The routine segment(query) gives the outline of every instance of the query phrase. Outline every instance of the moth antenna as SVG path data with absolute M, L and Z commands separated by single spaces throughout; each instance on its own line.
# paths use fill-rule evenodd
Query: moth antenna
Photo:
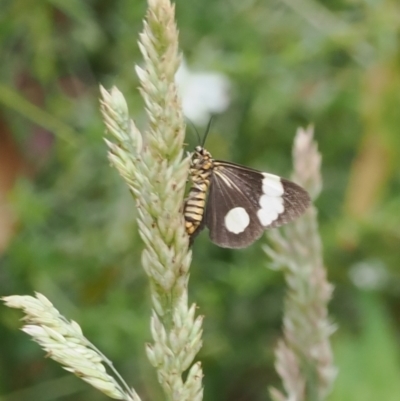
M 206 139 L 210 130 L 211 124 L 214 117 L 212 114 L 211 116 L 206 129 L 201 146 L 204 147 Z
M 191 120 L 187 118 L 188 121 L 192 127 L 195 131 L 196 132 L 199 144 L 201 143 L 201 138 L 199 133 L 196 127 L 192 121 Z

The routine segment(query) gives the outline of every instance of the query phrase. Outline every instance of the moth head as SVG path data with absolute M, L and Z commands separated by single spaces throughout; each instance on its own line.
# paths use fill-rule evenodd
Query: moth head
M 206 170 L 210 168 L 212 164 L 212 158 L 210 152 L 209 152 L 201 146 L 196 146 L 194 151 L 192 155 L 191 163 L 191 167 L 194 169 L 206 169 Z

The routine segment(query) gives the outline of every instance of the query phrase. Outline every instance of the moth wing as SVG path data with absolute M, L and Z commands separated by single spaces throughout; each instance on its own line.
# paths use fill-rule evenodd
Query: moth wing
M 210 237 L 213 242 L 222 247 L 233 248 L 243 248 L 249 245 L 260 237 L 265 229 L 280 226 L 289 222 L 303 214 L 310 204 L 310 199 L 308 193 L 298 185 L 281 177 L 234 164 L 215 160 L 213 175 L 211 182 L 205 217 L 205 222 L 210 231 Z
M 217 172 L 215 169 L 211 183 L 208 198 L 205 215 L 205 222 L 209 230 L 210 239 L 219 246 L 227 248 L 242 248 L 246 247 L 262 236 L 264 230 L 257 216 L 257 203 L 254 202 L 254 196 L 248 196 L 247 187 L 242 185 L 237 181 L 233 181 L 229 174 L 225 175 L 227 168 L 223 167 Z

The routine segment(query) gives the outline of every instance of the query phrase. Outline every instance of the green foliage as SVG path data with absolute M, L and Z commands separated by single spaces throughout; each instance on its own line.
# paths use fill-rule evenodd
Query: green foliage
M 360 400 L 371 401 L 376 399 L 391 401 L 397 400 L 400 393 L 400 386 L 398 380 L 400 369 L 398 346 L 390 317 L 387 313 L 381 300 L 377 297 L 366 294 L 358 294 L 360 309 L 363 316 L 360 326 L 356 333 L 350 333 L 345 329 L 339 332 L 336 340 L 335 353 L 337 363 L 340 367 L 340 372 L 332 395 L 328 400 L 333 401 L 343 401 Z
M 214 156 L 287 176 L 291 170 L 291 146 L 296 127 L 313 123 L 322 156 L 324 188 L 317 205 L 329 279 L 336 287 L 331 309 L 339 325 L 336 347 L 339 376 L 332 400 L 367 400 L 366 388 L 374 389 L 375 399 L 398 399 L 399 347 L 388 333 L 399 336 L 399 211 L 399 123 L 399 1 L 298 1 L 285 0 L 253 1 L 179 0 L 176 4 L 180 43 L 190 68 L 197 70 L 217 70 L 229 76 L 233 83 L 231 108 L 215 121 L 206 145 Z M 111 1 L 3 0 L 0 6 L 0 150 L 9 132 L 18 149 L 12 160 L 25 165 L 14 184 L 0 194 L 9 200 L 17 223 L 1 256 L 0 295 L 43 292 L 65 315 L 79 322 L 87 334 L 116 364 L 145 400 L 162 400 L 154 373 L 145 356 L 144 343 L 150 341 L 149 322 L 150 300 L 147 280 L 140 266 L 141 242 L 137 233 L 134 204 L 127 189 L 106 160 L 106 148 L 101 139 L 104 129 L 98 109 L 98 84 L 119 86 L 127 98 L 131 112 L 141 128 L 146 124 L 133 65 L 142 62 L 137 43 L 147 3 L 128 0 Z M 195 242 L 189 294 L 204 316 L 204 347 L 199 356 L 205 372 L 205 400 L 268 400 L 267 386 L 280 384 L 273 367 L 273 349 L 280 334 L 284 284 L 280 273 L 269 271 L 259 243 L 241 252 L 215 248 L 204 233 Z M 99 400 L 104 398 L 75 380 L 63 386 L 53 384 L 65 375 L 58 365 L 44 360 L 41 351 L 16 332 L 18 324 L 2 306 L 0 313 L 0 393 L 3 400 Z M 387 274 L 386 284 L 375 289 L 387 313 L 380 312 L 378 300 L 359 301 L 359 293 L 347 274 L 360 262 L 373 265 L 378 260 Z M 13 181 L 13 168 L 2 164 L 7 158 L 0 154 L 0 171 Z M 197 144 L 189 131 L 187 143 Z

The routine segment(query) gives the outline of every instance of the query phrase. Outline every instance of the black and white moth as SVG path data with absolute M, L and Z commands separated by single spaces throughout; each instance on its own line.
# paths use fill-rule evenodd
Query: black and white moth
M 184 208 L 185 228 L 192 244 L 194 239 L 204 227 L 208 227 L 211 240 L 220 247 L 231 248 L 245 248 L 261 237 L 265 229 L 277 227 L 292 221 L 304 213 L 310 204 L 310 198 L 307 192 L 300 186 L 281 177 L 225 161 L 214 160 L 209 152 L 201 146 L 197 146 L 192 154 L 190 170 L 190 179 L 192 183 Z

